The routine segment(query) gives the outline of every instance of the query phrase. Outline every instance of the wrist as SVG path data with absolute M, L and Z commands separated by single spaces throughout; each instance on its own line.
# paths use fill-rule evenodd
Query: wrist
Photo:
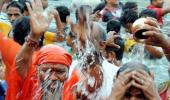
M 167 37 L 166 39 L 164 36 L 162 43 L 161 42 L 161 47 L 164 49 L 170 49 L 170 38 Z
M 40 37 L 40 35 L 35 35 L 37 34 L 30 33 L 29 37 L 33 39 L 38 41 Z
M 156 92 L 154 96 L 149 99 L 150 100 L 161 100 L 161 97 L 160 97 L 158 92 Z
M 39 47 L 39 40 L 31 37 L 31 35 L 28 35 L 25 39 L 25 41 L 29 47 L 35 49 L 36 51 Z

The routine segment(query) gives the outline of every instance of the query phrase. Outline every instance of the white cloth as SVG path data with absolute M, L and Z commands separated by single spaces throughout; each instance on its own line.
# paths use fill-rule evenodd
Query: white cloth
M 119 68 L 119 67 L 116 66 L 110 63 L 106 60 L 104 60 L 102 64 L 104 73 L 104 78 L 105 82 L 102 86 L 102 90 L 104 91 L 102 91 L 104 95 L 102 96 L 106 97 L 109 97 L 110 96 L 113 85 L 113 81 Z
M 0 21 L 5 22 L 9 24 L 10 24 L 9 20 L 8 19 L 7 14 L 3 12 L 0 12 Z
M 73 71 L 78 63 L 78 60 L 77 59 L 73 61 L 69 69 L 69 79 Z
M 100 98 L 104 99 L 108 98 L 110 96 L 113 85 L 113 81 L 119 68 L 119 67 L 116 66 L 110 63 L 106 60 L 104 60 L 102 64 L 103 70 L 102 68 L 103 72 L 103 78 L 104 76 L 103 81 L 103 82 L 102 86 L 99 91 L 97 95 L 98 98 L 95 98 L 95 100 L 102 99 Z M 69 77 L 70 77 L 72 72 L 76 67 L 79 61 L 78 60 L 74 60 L 76 61 L 73 61 L 71 67 L 70 65 L 69 73 Z

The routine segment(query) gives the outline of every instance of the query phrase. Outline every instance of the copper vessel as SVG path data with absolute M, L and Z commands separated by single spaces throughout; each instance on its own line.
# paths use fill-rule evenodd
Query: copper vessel
M 148 31 L 148 30 L 143 27 L 146 25 L 145 22 L 147 19 L 145 18 L 141 18 L 137 20 L 133 23 L 132 28 L 132 32 L 135 38 L 138 39 L 147 39 L 148 37 L 149 36 L 145 36 L 141 33 Z

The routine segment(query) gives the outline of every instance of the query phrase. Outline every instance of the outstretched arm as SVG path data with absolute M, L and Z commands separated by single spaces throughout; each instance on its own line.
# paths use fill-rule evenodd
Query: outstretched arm
M 164 54 L 163 51 L 162 51 L 158 49 L 154 46 L 149 45 L 145 45 L 145 48 L 149 53 L 151 55 L 154 57 L 158 58 L 162 58 Z
M 165 37 L 161 32 L 159 28 L 157 27 L 158 25 L 158 23 L 152 19 L 151 18 L 147 18 L 147 22 L 145 22 L 146 24 L 145 29 L 150 30 L 148 31 L 143 33 L 143 35 L 150 37 L 146 39 L 145 40 L 145 44 L 156 46 L 162 47 L 163 50 L 165 55 L 170 62 L 170 39 L 169 37 Z

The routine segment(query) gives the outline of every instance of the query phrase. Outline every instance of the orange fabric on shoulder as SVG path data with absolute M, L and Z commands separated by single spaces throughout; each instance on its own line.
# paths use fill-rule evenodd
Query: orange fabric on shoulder
M 11 39 L 8 39 L 10 38 L 4 36 L 3 33 L 0 33 L 0 51 L 2 58 L 3 61 L 6 67 L 6 71 L 5 76 L 7 83 L 7 87 L 8 91 L 6 92 L 10 92 L 10 96 L 6 96 L 6 100 L 16 100 L 16 98 L 14 97 L 17 92 L 17 95 L 19 95 L 18 90 L 17 86 L 18 87 L 21 85 L 20 81 L 21 83 L 21 79 L 20 77 L 16 71 L 16 67 L 14 66 L 13 65 L 13 64 L 15 60 L 16 55 L 21 47 L 21 46 Z M 9 98 L 9 97 L 13 97 L 14 98 Z M 12 79 L 12 83 L 11 81 Z
M 15 69 L 11 70 L 10 71 L 8 78 L 7 76 L 8 81 L 7 86 L 8 84 L 7 91 L 6 100 L 34 100 L 32 99 L 36 100 L 40 100 L 41 91 L 39 92 L 36 91 L 40 89 L 39 86 L 38 80 L 36 74 L 36 67 L 31 64 L 30 68 L 29 66 L 29 71 L 26 78 L 23 80 L 16 70 L 16 62 L 14 60 L 13 68 L 15 68 Z M 35 57 L 37 52 L 36 51 L 33 55 L 32 61 L 33 60 L 35 60 Z
M 70 78 L 69 79 L 69 80 L 64 83 L 64 87 L 62 100 L 76 100 L 76 95 L 73 94 L 74 90 L 73 92 L 73 86 L 77 84 L 75 83 L 78 83 L 79 79 L 78 74 L 76 70 L 73 70 L 73 71 Z
M 29 70 L 27 76 L 24 80 L 19 77 L 21 76 L 17 73 L 16 68 L 17 67 L 14 60 L 13 68 L 15 68 L 14 70 L 10 71 L 10 75 L 8 83 L 9 86 L 7 92 L 6 100 L 41 100 L 42 93 L 41 88 L 39 84 L 39 83 L 37 75 L 37 67 L 39 64 L 50 63 L 63 64 L 68 66 L 69 67 L 71 65 L 72 61 L 71 57 L 63 48 L 53 45 L 49 45 L 42 47 L 39 51 L 35 52 L 34 53 L 32 58 L 32 62 L 30 65 Z M 11 74 L 14 73 L 14 75 Z
M 9 69 L 10 70 L 14 68 L 11 68 L 13 64 L 13 62 L 15 59 L 16 55 L 20 49 L 22 47 L 20 45 L 13 40 L 7 37 L 4 37 L 2 33 L 0 33 L 0 46 L 1 44 L 0 49 L 1 55 L 4 63 L 6 67 L 6 77 L 9 73 Z

